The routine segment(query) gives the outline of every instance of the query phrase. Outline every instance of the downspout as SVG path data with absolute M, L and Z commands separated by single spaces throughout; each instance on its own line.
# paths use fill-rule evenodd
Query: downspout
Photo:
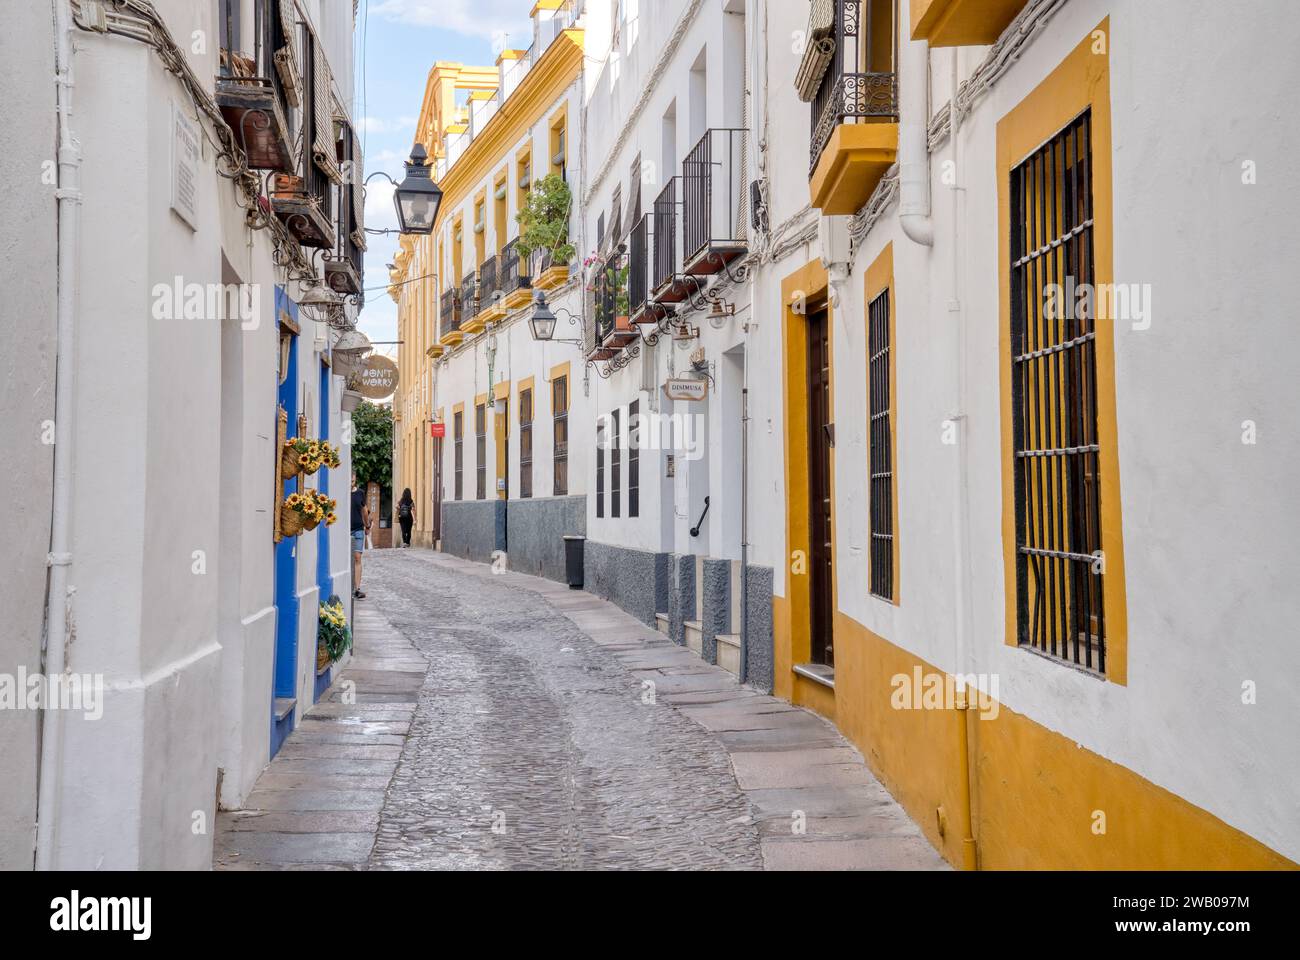
M 55 434 L 47 606 L 44 674 L 50 679 L 66 671 L 66 648 L 73 592 L 68 583 L 71 561 L 69 528 L 73 463 L 73 380 L 77 266 L 80 226 L 80 169 L 82 161 L 79 143 L 71 133 L 73 73 L 72 15 L 67 0 L 54 0 L 56 93 L 58 123 L 57 256 L 57 284 Z M 42 712 L 40 763 L 38 773 L 36 869 L 46 871 L 53 869 L 57 801 L 61 785 L 61 726 L 59 712 L 46 703 Z
M 963 189 L 958 181 L 952 186 L 952 292 L 948 307 L 956 325 L 956 407 L 951 417 L 957 429 L 958 476 L 953 506 L 954 511 L 955 661 L 957 675 L 955 712 L 959 726 L 961 815 L 963 828 L 962 851 L 963 870 L 978 870 L 977 847 L 974 837 L 972 799 L 974 789 L 970 759 L 971 696 L 963 678 L 973 672 L 968 669 L 969 649 L 968 641 L 971 631 L 970 603 L 971 599 L 969 541 L 968 478 L 969 474 L 967 410 L 967 325 L 964 319 L 959 258 L 962 248 L 960 230 L 960 200 Z M 959 155 L 961 114 L 957 107 L 959 80 L 958 51 L 952 50 L 950 115 L 953 169 L 960 171 Z
M 930 78 L 928 41 L 905 41 L 901 54 L 900 111 L 901 115 L 899 175 L 900 181 L 900 225 L 905 235 L 915 243 L 929 247 L 934 246 L 934 224 L 931 216 L 930 169 L 927 127 L 930 114 Z

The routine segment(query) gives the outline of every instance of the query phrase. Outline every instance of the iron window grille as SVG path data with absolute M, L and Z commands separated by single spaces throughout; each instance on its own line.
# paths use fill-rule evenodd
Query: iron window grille
M 476 498 L 481 501 L 486 499 L 486 449 L 487 445 L 486 428 L 486 404 L 477 404 L 475 408 L 476 448 Z
M 892 344 L 890 338 L 890 292 L 886 289 L 869 304 L 869 377 L 870 561 L 869 579 L 871 595 L 890 601 L 894 600 L 893 559 L 895 545 L 893 523 L 894 482 L 892 440 L 891 389 Z
M 895 67 L 896 21 L 893 10 L 895 0 L 834 0 L 834 51 L 812 101 L 811 170 L 815 169 L 835 129 L 846 122 L 898 120 L 898 93 Z M 884 29 L 886 18 L 890 35 L 888 63 L 879 53 L 878 31 Z
M 628 518 L 639 518 L 639 458 L 640 430 L 639 399 L 629 404 L 628 419 L 629 436 L 628 457 Z
M 464 417 L 463 412 L 456 412 L 454 416 L 454 500 L 463 501 L 464 434 Z
M 1012 403 L 1015 463 L 1017 637 L 1019 644 L 1095 672 L 1105 673 L 1106 647 L 1099 478 L 1100 447 L 1097 420 L 1096 333 L 1094 308 L 1087 301 L 1061 303 L 1052 293 L 1051 284 L 1067 290 L 1094 282 L 1094 221 L 1091 173 L 1091 114 L 1086 111 L 1011 172 L 1011 295 Z
M 619 411 L 615 409 L 611 415 L 611 429 L 610 446 L 611 456 L 610 513 L 612 518 L 621 518 L 621 472 L 622 468 L 621 433 L 621 420 Z
M 533 393 L 532 389 L 526 389 L 520 392 L 519 403 L 520 431 L 520 499 L 528 499 L 533 497 Z
M 569 435 L 568 412 L 569 405 L 567 377 L 562 376 L 555 379 L 552 384 L 553 434 L 553 496 L 568 496 L 568 441 Z

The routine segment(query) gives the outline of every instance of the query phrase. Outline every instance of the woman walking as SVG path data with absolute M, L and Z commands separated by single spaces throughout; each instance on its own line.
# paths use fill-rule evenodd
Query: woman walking
M 398 516 L 404 547 L 409 548 L 411 544 L 411 537 L 413 525 L 415 521 L 415 512 L 413 499 L 410 488 L 406 488 L 399 502 L 398 511 Z

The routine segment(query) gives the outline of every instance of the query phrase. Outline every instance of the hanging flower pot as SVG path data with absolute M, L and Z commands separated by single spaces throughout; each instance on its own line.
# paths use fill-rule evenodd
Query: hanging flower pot
M 280 523 L 282 537 L 291 538 L 299 536 L 304 531 L 304 517 L 299 511 L 284 508 L 281 512 Z
M 295 478 L 301 471 L 299 464 L 300 454 L 287 443 L 282 452 L 280 463 L 280 470 L 281 478 L 286 480 Z
M 316 490 L 308 490 L 301 494 L 297 493 L 290 494 L 284 501 L 281 511 L 281 529 L 284 536 L 297 536 L 304 532 L 314 530 L 323 522 L 327 527 L 333 525 L 337 519 L 336 512 L 337 502 Z
M 317 666 L 318 672 L 324 670 L 331 665 L 333 661 L 323 640 L 318 642 Z

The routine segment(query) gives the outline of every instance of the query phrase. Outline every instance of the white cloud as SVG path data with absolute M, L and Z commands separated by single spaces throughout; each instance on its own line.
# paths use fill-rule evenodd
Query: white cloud
M 360 129 L 367 133 L 375 134 L 398 133 L 409 131 L 413 132 L 419 118 L 411 116 L 404 116 L 391 121 L 379 117 L 365 116 L 359 122 Z
M 531 34 L 528 15 L 529 5 L 521 0 L 382 0 L 371 8 L 371 13 L 396 22 L 419 26 L 443 28 L 468 36 L 485 38 L 494 41 L 503 33 L 518 41 Z

